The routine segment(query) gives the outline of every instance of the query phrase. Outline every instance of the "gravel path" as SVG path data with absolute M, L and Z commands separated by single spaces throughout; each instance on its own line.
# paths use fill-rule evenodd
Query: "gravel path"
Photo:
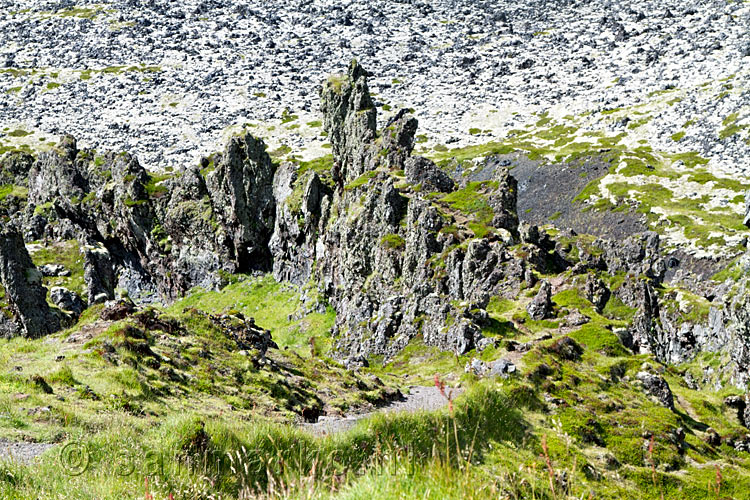
M 321 435 L 331 434 L 345 431 L 354 427 L 359 421 L 377 413 L 414 412 L 424 410 L 428 411 L 440 409 L 447 405 L 447 401 L 434 386 L 413 386 L 403 400 L 393 402 L 373 412 L 351 415 L 343 417 L 322 417 L 315 423 L 303 424 L 303 427 L 314 434 Z M 454 397 L 461 393 L 461 389 L 452 389 Z
M 23 463 L 29 463 L 35 458 L 56 445 L 51 444 L 19 442 L 12 442 L 4 440 L 0 440 L 0 461 L 11 460 L 17 461 Z
M 373 412 L 353 415 L 348 415 L 344 417 L 321 417 L 317 423 L 303 424 L 304 428 L 317 435 L 325 435 L 344 431 L 353 427 L 361 420 L 377 413 L 409 412 L 437 410 L 446 406 L 447 402 L 434 386 L 415 386 L 410 388 L 410 392 L 400 401 L 395 401 Z M 30 463 L 38 456 L 56 445 L 51 444 L 39 443 L 13 442 L 5 440 L 0 440 L 0 461 L 11 460 L 23 463 Z M 461 393 L 461 389 L 452 389 L 454 397 Z

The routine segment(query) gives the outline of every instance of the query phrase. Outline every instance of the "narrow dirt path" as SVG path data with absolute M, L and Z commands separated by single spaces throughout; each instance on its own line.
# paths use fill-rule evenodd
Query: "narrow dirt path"
M 341 417 L 321 417 L 317 423 L 302 424 L 303 428 L 316 435 L 326 435 L 345 431 L 352 428 L 361 420 L 378 413 L 389 413 L 427 411 L 435 410 L 446 407 L 448 403 L 435 386 L 412 386 L 410 391 L 402 400 L 392 402 L 387 405 L 372 412 Z M 34 458 L 57 445 L 40 443 L 13 442 L 5 440 L 0 440 L 0 462 L 7 460 L 27 464 L 32 462 Z M 452 392 L 453 398 L 461 393 L 462 389 L 445 389 Z
M 352 428 L 361 420 L 378 413 L 389 413 L 406 412 L 411 413 L 424 410 L 429 411 L 436 410 L 447 406 L 448 402 L 434 386 L 413 386 L 403 400 L 391 402 L 387 405 L 372 412 L 349 415 L 342 417 L 329 417 L 323 416 L 315 423 L 302 424 L 303 428 L 317 435 L 327 435 L 345 431 Z M 452 392 L 453 398 L 461 393 L 461 389 L 445 389 Z
M 26 464 L 31 462 L 35 458 L 56 445 L 52 444 L 19 442 L 13 442 L 4 440 L 0 440 L 0 461 L 12 461 Z

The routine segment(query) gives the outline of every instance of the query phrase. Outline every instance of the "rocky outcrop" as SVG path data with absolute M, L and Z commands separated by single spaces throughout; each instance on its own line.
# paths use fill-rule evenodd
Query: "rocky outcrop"
M 586 299 L 590 301 L 598 312 L 601 312 L 610 298 L 611 293 L 604 282 L 593 274 L 587 274 L 584 291 Z
M 548 318 L 552 312 L 551 287 L 547 281 L 543 281 L 538 292 L 529 304 L 528 303 L 527 310 L 529 317 L 533 320 L 542 320 Z
M 188 169 L 168 183 L 168 200 L 164 205 L 159 227 L 154 229 L 163 258 L 161 265 L 172 277 L 166 295 L 175 297 L 196 286 L 214 290 L 224 282 L 221 274 L 271 269 L 271 254 L 267 246 L 273 231 L 276 210 L 273 189 L 274 167 L 262 140 L 248 134 L 231 139 L 224 152 L 202 160 L 201 169 L 194 168 Z
M 21 171 L 30 166 L 23 226 L 26 239 L 78 239 L 83 247 L 88 304 L 126 295 L 139 304 L 172 300 L 194 287 L 214 289 L 225 283 L 228 273 L 272 270 L 275 279 L 301 285 L 318 306 L 330 304 L 337 313 L 333 331 L 338 354 L 352 367 L 374 354 L 392 357 L 414 339 L 459 354 L 493 343 L 482 334 L 492 322 L 486 309 L 493 296 L 518 300 L 522 289 L 534 287 L 542 275 L 566 271 L 600 314 L 614 296 L 634 317 L 629 327 L 617 331 L 625 345 L 637 353 L 651 353 L 663 362 L 684 362 L 702 351 L 727 353 L 737 384 L 747 383 L 750 364 L 750 294 L 747 282 L 696 297 L 702 308 L 711 296 L 710 313 L 685 316 L 677 293 L 662 286 L 667 272 L 657 233 L 647 232 L 617 241 L 581 238 L 572 229 L 553 234 L 517 220 L 518 182 L 501 163 L 475 177 L 453 179 L 429 159 L 412 156 L 418 123 L 407 110 L 400 110 L 378 130 L 376 109 L 368 90 L 367 72 L 354 61 L 346 75 L 329 79 L 321 91 L 321 108 L 334 155 L 330 169 L 287 162 L 275 168 L 262 141 L 248 134 L 232 138 L 222 153 L 216 153 L 175 175 L 151 175 L 130 155 L 79 150 L 72 136 L 35 160 L 19 155 L 2 174 L 15 183 L 27 181 Z M 532 320 L 542 320 L 554 314 L 551 285 L 545 280 L 526 310 Z M 52 300 L 64 309 L 79 315 L 80 304 L 65 291 L 56 289 Z M 560 327 L 576 328 L 591 319 L 575 308 Z M 578 350 L 573 345 L 561 344 L 556 355 L 574 359 Z
M 406 179 L 409 183 L 420 186 L 423 190 L 428 191 L 449 192 L 454 189 L 455 184 L 449 175 L 439 169 L 435 163 L 428 159 L 421 157 L 409 157 L 405 162 L 405 173 Z
M 273 256 L 273 273 L 276 280 L 286 281 L 300 285 L 308 282 L 312 275 L 316 251 L 316 244 L 323 207 L 329 207 L 332 193 L 332 187 L 324 183 L 316 172 L 312 171 L 300 173 L 293 163 L 285 163 L 277 170 L 274 180 L 274 196 L 276 200 L 276 212 L 275 229 L 269 243 L 269 248 Z
M 6 295 L 6 299 L 17 323 L 20 327 L 23 336 L 33 338 L 56 332 L 61 328 L 61 317 L 49 307 L 46 300 L 47 290 L 42 284 L 42 276 L 32 261 L 26 248 L 21 234 L 14 227 L 5 227 L 0 232 L 0 277 Z
M 229 247 L 230 259 L 236 271 L 246 271 L 256 269 L 269 270 L 271 257 L 268 248 L 268 242 L 274 229 L 275 205 L 273 194 L 274 168 L 263 141 L 248 134 L 232 138 L 217 163 L 216 169 L 206 174 L 205 182 L 217 223 L 221 227 L 226 239 L 223 243 Z
M 115 281 L 114 272 L 114 264 L 108 250 L 101 244 L 88 245 L 83 249 L 84 257 L 84 279 L 86 284 L 89 304 L 101 303 L 114 298 Z
M 641 383 L 645 393 L 652 397 L 662 405 L 674 411 L 674 398 L 671 390 L 666 380 L 662 377 L 645 371 L 641 371 L 635 376 Z
M 730 365 L 724 368 L 732 374 L 732 382 L 739 387 L 746 387 L 750 380 L 750 281 L 746 276 L 731 288 L 715 306 L 710 308 L 706 323 L 692 325 L 691 336 L 694 340 L 694 351 L 722 352 L 727 353 Z
M 330 77 L 321 90 L 321 107 L 324 117 L 324 129 L 329 135 L 335 161 L 333 177 L 337 184 L 342 185 L 352 181 L 364 173 L 368 167 L 371 155 L 368 151 L 370 144 L 376 137 L 376 127 L 377 111 L 370 95 L 367 83 L 367 73 L 356 61 L 352 61 L 347 75 Z
M 744 388 L 750 380 L 750 298 L 750 280 L 746 277 L 750 268 L 750 255 L 744 255 L 735 264 L 742 272 L 739 278 L 729 278 L 724 284 L 710 286 L 711 281 L 699 280 L 693 292 L 682 289 L 665 290 L 661 285 L 665 270 L 664 259 L 659 257 L 658 237 L 647 234 L 626 239 L 619 248 L 613 243 L 606 245 L 603 256 L 609 272 L 618 271 L 625 273 L 623 283 L 612 293 L 627 306 L 635 310 L 634 316 L 627 328 L 619 333 L 623 343 L 637 353 L 650 353 L 663 363 L 677 364 L 690 361 L 703 352 L 714 353 L 721 362 L 720 372 L 728 374 L 733 385 Z M 594 290 L 600 288 L 589 275 L 586 287 L 590 301 L 598 295 Z
M 660 251 L 660 239 L 657 233 L 649 231 L 631 236 L 622 241 L 597 240 L 596 244 L 603 250 L 602 256 L 607 270 L 611 273 L 623 272 L 637 276 L 642 275 L 659 284 L 664 277 L 666 270 L 664 258 Z
M 250 318 L 246 319 L 241 313 L 236 315 L 224 315 L 216 317 L 212 316 L 209 318 L 228 336 L 233 339 L 237 346 L 243 354 L 251 356 L 252 361 L 256 368 L 267 365 L 272 365 L 272 361 L 265 356 L 269 349 L 278 349 L 278 345 L 272 340 L 271 332 L 256 325 L 254 318 Z
M 493 180 L 497 185 L 488 196 L 487 200 L 493 211 L 492 226 L 499 229 L 504 229 L 508 231 L 515 237 L 518 230 L 519 222 L 517 212 L 517 199 L 518 187 L 516 179 L 511 176 L 509 170 L 505 168 L 500 168 L 496 170 Z
M 579 361 L 585 350 L 576 342 L 568 336 L 563 336 L 556 340 L 554 343 L 547 347 L 547 350 L 561 359 L 571 361 Z
M 44 277 L 66 277 L 71 275 L 70 271 L 63 266 L 59 264 L 47 264 L 39 267 L 39 271 L 41 272 Z
M 34 162 L 34 157 L 27 153 L 20 151 L 14 151 L 0 156 L 0 185 L 8 185 L 27 186 L 28 182 L 28 173 Z
M 50 300 L 59 308 L 70 313 L 76 317 L 80 316 L 85 308 L 85 304 L 78 294 L 64 287 L 52 287 L 50 291 Z
M 193 287 L 217 288 L 223 281 L 222 272 L 229 273 L 271 269 L 271 258 L 268 243 L 274 227 L 275 211 L 272 183 L 274 168 L 263 142 L 248 134 L 230 140 L 224 152 L 203 160 L 203 169 L 188 169 L 180 175 L 162 180 L 149 173 L 130 155 L 79 150 L 74 138 L 66 135 L 55 150 L 40 155 L 29 172 L 29 199 L 25 220 L 27 238 L 79 239 L 85 248 L 87 293 L 90 304 L 113 298 L 115 289 L 120 287 L 139 303 L 173 299 Z
M 290 164 L 280 166 L 273 183 L 277 202 L 276 225 L 270 246 L 274 256 L 274 277 L 300 284 L 312 280 L 338 313 L 334 332 L 340 356 L 351 359 L 377 354 L 393 356 L 419 335 L 425 343 L 458 353 L 469 352 L 481 339 L 489 295 L 520 288 L 524 265 L 507 251 L 517 232 L 515 184 L 506 169 L 499 169 L 495 177 L 478 196 L 483 199 L 491 215 L 487 220 L 491 238 L 473 239 L 443 228 L 463 227 L 467 234 L 466 217 L 434 202 L 429 192 L 453 192 L 456 184 L 430 161 L 411 157 L 417 123 L 406 111 L 399 112 L 376 133 L 376 114 L 367 90 L 366 72 L 354 61 L 346 76 L 330 79 L 324 86 L 321 99 L 325 126 L 333 147 L 333 166 L 329 176 L 309 171 L 299 172 Z

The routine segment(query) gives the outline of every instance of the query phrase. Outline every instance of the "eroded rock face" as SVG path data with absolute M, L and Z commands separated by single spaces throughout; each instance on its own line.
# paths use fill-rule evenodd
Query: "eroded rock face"
M 421 157 L 410 157 L 405 162 L 405 175 L 408 182 L 416 185 L 420 185 L 424 190 L 429 191 L 449 192 L 453 190 L 455 185 L 454 181 L 444 172 L 437 167 L 431 160 Z
M 33 263 L 26 248 L 21 234 L 14 227 L 5 227 L 0 232 L 0 278 L 6 294 L 6 298 L 16 321 L 20 327 L 24 337 L 35 338 L 56 332 L 61 328 L 61 318 L 49 306 L 46 300 L 47 290 L 42 284 L 42 275 Z
M 78 150 L 75 139 L 67 135 L 55 150 L 40 155 L 29 172 L 29 198 L 24 225 L 28 238 L 78 239 L 84 247 L 89 303 L 112 299 L 116 288 L 123 288 L 135 300 L 142 303 L 174 299 L 193 287 L 216 288 L 222 283 L 221 273 L 247 272 L 254 270 L 271 270 L 271 256 L 267 245 L 274 228 L 275 208 L 272 185 L 274 168 L 264 143 L 248 134 L 231 139 L 223 153 L 214 155 L 210 163 L 206 159 L 203 170 L 188 169 L 180 175 L 163 181 L 153 177 L 130 155 Z
M 737 387 L 745 387 L 750 380 L 750 280 L 745 277 L 737 284 L 713 307 L 709 311 L 707 322 L 703 324 L 690 325 L 696 351 L 721 352 L 728 353 L 729 361 L 729 366 L 725 367 L 733 374 L 732 381 Z
M 0 185 L 10 185 L 27 186 L 28 180 L 28 173 L 34 162 L 34 157 L 27 153 L 20 151 L 15 151 L 4 154 L 0 160 Z
M 584 294 L 600 311 L 606 303 L 606 298 L 610 293 L 635 312 L 626 329 L 618 333 L 624 345 L 637 353 L 650 353 L 663 363 L 677 364 L 689 361 L 702 352 L 716 353 L 722 361 L 720 371 L 730 374 L 733 385 L 744 388 L 750 379 L 750 281 L 746 276 L 750 269 L 750 254 L 741 257 L 736 264 L 743 273 L 739 280 L 731 279 L 718 286 L 700 279 L 692 292 L 660 289 L 666 268 L 665 261 L 660 252 L 658 236 L 654 233 L 645 233 L 632 236 L 619 244 L 603 240 L 595 242 L 602 250 L 596 269 L 602 269 L 611 274 L 620 273 L 623 281 L 616 290 L 608 290 L 602 281 L 590 274 L 584 285 Z
M 622 241 L 598 240 L 604 250 L 603 257 L 607 270 L 611 273 L 624 272 L 639 275 L 643 275 L 658 283 L 663 279 L 666 269 L 664 259 L 659 250 L 660 246 L 660 239 L 657 233 L 649 231 L 631 236 Z
M 72 136 L 66 135 L 61 140 L 56 150 L 40 154 L 29 173 L 29 202 L 35 206 L 41 205 L 45 203 L 57 201 L 68 202 L 74 197 L 83 198 L 91 186 L 82 164 L 77 162 L 78 151 L 76 141 Z
M 612 294 L 604 282 L 592 274 L 586 276 L 585 291 L 585 297 L 593 304 L 597 311 L 601 312 Z
M 223 229 L 229 245 L 230 257 L 237 271 L 244 271 L 256 269 L 269 270 L 271 257 L 268 248 L 268 242 L 274 229 L 275 205 L 273 194 L 273 184 L 274 168 L 263 141 L 247 134 L 241 137 L 235 137 L 231 139 L 215 170 L 205 176 L 206 185 L 217 222 Z
M 0 338 L 12 338 L 20 335 L 21 331 L 17 324 L 13 319 L 12 315 L 9 311 L 8 314 L 11 316 L 7 316 L 5 310 L 0 310 Z
M 275 229 L 269 243 L 269 248 L 273 255 L 273 273 L 276 281 L 286 281 L 300 285 L 307 283 L 312 276 L 313 266 L 315 262 L 316 244 L 321 216 L 324 208 L 329 206 L 333 192 L 331 187 L 323 183 L 316 172 L 308 171 L 298 178 L 297 167 L 290 163 L 285 163 L 277 171 L 274 180 L 274 194 L 276 201 L 276 212 Z
M 321 90 L 321 109 L 324 115 L 324 129 L 329 135 L 334 157 L 337 163 L 333 176 L 337 183 L 344 184 L 352 181 L 364 173 L 369 160 L 367 151 L 369 144 L 376 136 L 376 127 L 377 111 L 371 98 L 367 84 L 367 73 L 357 62 L 353 61 L 346 76 L 338 76 L 330 78 Z
M 87 288 L 89 304 L 101 303 L 114 298 L 115 279 L 114 274 L 114 264 L 108 250 L 103 245 L 97 244 L 89 245 L 84 248 L 84 278 Z
M 580 292 L 601 312 L 612 295 L 635 312 L 632 324 L 620 334 L 624 344 L 636 352 L 650 352 L 663 362 L 684 362 L 700 351 L 727 352 L 737 385 L 747 382 L 750 363 L 750 286 L 745 279 L 729 293 L 713 295 L 709 317 L 686 320 L 667 303 L 674 299 L 660 287 L 666 272 L 657 234 L 648 232 L 617 241 L 582 242 L 573 231 L 563 229 L 557 237 L 528 224 L 519 227 L 517 212 L 517 183 L 506 167 L 498 166 L 481 179 L 481 193 L 466 193 L 466 179 L 453 180 L 430 160 L 411 156 L 418 123 L 407 111 L 400 111 L 378 131 L 376 110 L 368 91 L 367 74 L 355 61 L 345 76 L 329 79 L 320 93 L 325 126 L 333 147 L 332 171 L 304 169 L 287 162 L 276 170 L 261 140 L 248 135 L 233 138 L 222 151 L 164 181 L 152 176 L 130 155 L 79 150 L 73 137 L 65 137 L 55 149 L 36 158 L 19 155 L 1 172 L 4 179 L 25 183 L 24 169 L 28 169 L 28 203 L 23 220 L 25 238 L 79 239 L 84 251 L 88 303 L 111 300 L 121 288 L 138 304 L 174 299 L 196 286 L 212 289 L 222 285 L 225 273 L 272 270 L 276 279 L 310 287 L 336 310 L 335 339 L 340 355 L 354 366 L 370 355 L 394 356 L 416 337 L 433 346 L 460 354 L 489 345 L 481 333 L 490 320 L 486 309 L 491 296 L 518 299 L 523 286 L 534 287 L 538 274 L 569 272 L 573 275 L 589 273 Z M 551 286 L 545 281 L 527 309 L 532 320 L 552 315 Z M 482 224 L 442 198 L 447 194 L 482 198 Z M 64 292 L 55 291 L 56 302 L 75 313 L 78 306 Z M 594 273 L 616 274 L 623 279 L 610 289 Z M 575 328 L 588 320 L 578 312 L 562 325 Z M 0 333 L 10 330 L 8 320 L 0 318 Z M 36 323 L 31 330 L 44 333 Z
M 429 199 L 429 191 L 452 192 L 456 184 L 428 160 L 410 157 L 418 122 L 405 111 L 399 112 L 376 134 L 376 114 L 367 90 L 366 72 L 354 62 L 345 77 L 330 79 L 324 86 L 321 99 L 325 126 L 333 145 L 334 161 L 329 184 L 313 171 L 299 175 L 292 165 L 282 165 L 273 183 L 277 201 L 276 229 L 271 240 L 275 277 L 301 284 L 313 279 L 338 314 L 335 329 L 339 354 L 352 360 L 375 354 L 394 356 L 419 334 L 426 344 L 458 353 L 469 352 L 482 339 L 481 328 L 489 296 L 505 290 L 518 290 L 524 271 L 523 263 L 510 256 L 506 246 L 513 241 L 517 226 L 514 182 L 505 169 L 500 169 L 484 194 L 495 217 L 490 223 L 495 238 L 472 240 L 463 248 L 461 236 L 440 230 L 457 222 L 453 216 L 441 215 L 436 204 Z M 397 186 L 403 173 L 409 182 L 426 187 L 405 193 Z M 453 305 L 466 300 L 466 306 Z

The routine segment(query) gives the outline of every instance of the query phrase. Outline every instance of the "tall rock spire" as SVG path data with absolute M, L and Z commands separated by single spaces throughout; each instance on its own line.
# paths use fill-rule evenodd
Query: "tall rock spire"
M 46 300 L 47 290 L 42 284 L 42 275 L 35 266 L 24 244 L 22 236 L 15 228 L 9 227 L 0 231 L 0 279 L 6 292 L 6 297 L 15 318 L 22 330 L 25 337 L 35 338 L 56 332 L 61 328 L 60 318 L 56 312 L 51 309 Z
M 354 59 L 350 65 L 347 76 L 334 76 L 328 79 L 321 91 L 321 109 L 324 115 L 324 129 L 329 135 L 336 164 L 334 168 L 334 181 L 348 183 L 364 173 L 362 168 L 370 162 L 365 161 L 368 155 L 369 146 L 376 136 L 377 120 L 377 111 L 371 98 L 367 82 L 367 73 Z

